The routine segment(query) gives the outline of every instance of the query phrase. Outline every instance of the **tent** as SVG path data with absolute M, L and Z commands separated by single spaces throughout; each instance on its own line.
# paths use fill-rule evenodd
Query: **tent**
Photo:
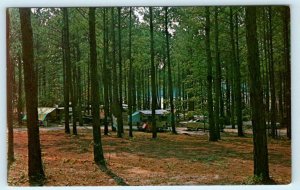
M 48 122 L 48 119 L 54 119 L 56 116 L 56 109 L 58 108 L 48 107 L 41 107 L 39 108 L 38 109 L 38 115 L 39 125 L 42 125 L 47 126 Z M 27 119 L 27 116 L 26 113 L 22 119 L 24 121 L 28 120 Z

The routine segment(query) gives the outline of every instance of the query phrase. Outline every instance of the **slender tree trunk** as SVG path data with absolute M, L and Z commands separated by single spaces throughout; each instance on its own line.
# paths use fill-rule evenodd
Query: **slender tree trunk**
M 146 89 L 145 88 L 145 70 L 143 67 L 142 72 L 142 80 L 141 78 L 142 82 L 141 80 L 142 85 L 141 90 L 142 90 L 141 94 L 142 92 L 142 105 L 141 109 L 145 109 L 145 96 L 146 98 L 145 93 Z
M 174 104 L 173 99 L 174 101 L 173 92 L 173 87 L 172 76 L 170 56 L 170 49 L 169 40 L 168 23 L 168 7 L 165 7 L 165 30 L 166 40 L 166 44 L 167 52 L 166 50 L 167 55 L 167 59 L 168 73 L 168 83 L 169 97 L 171 112 L 171 124 L 172 132 L 173 134 L 177 134 L 175 126 L 175 117 L 174 108 Z
M 129 72 L 128 89 L 128 102 L 129 126 L 129 137 L 133 137 L 132 128 L 132 94 L 132 84 L 133 80 L 132 75 L 132 54 L 131 50 L 132 46 L 132 7 L 130 7 L 129 28 Z
M 287 128 L 287 136 L 290 140 L 291 138 L 291 77 L 290 48 L 290 34 L 289 30 L 290 22 L 290 10 L 288 6 L 285 6 L 282 11 L 283 31 L 284 51 L 283 53 L 285 61 L 285 90 L 284 88 L 285 93 L 284 96 L 286 116 L 285 117 L 285 121 Z
M 232 62 L 231 62 L 230 66 L 232 67 L 229 70 L 230 74 L 230 84 L 231 82 L 230 87 L 231 87 L 230 90 L 230 97 L 231 95 L 230 100 L 231 98 L 230 104 L 231 102 L 230 107 L 231 105 L 230 110 L 230 122 L 232 126 L 232 129 L 235 129 L 235 111 L 236 113 L 235 106 L 235 102 L 234 91 L 235 85 L 233 69 L 234 66 Z
M 236 63 L 235 70 L 236 80 L 235 78 L 236 84 L 235 88 L 236 94 L 236 111 L 238 130 L 238 135 L 239 137 L 243 137 L 244 136 L 243 127 L 242 104 L 242 99 L 241 80 L 240 61 L 240 56 L 239 52 L 240 52 L 239 46 L 239 42 L 238 19 L 238 13 L 236 10 L 235 17 L 235 25 L 236 51 Z
M 17 105 L 18 121 L 20 127 L 22 123 L 23 105 L 24 107 L 23 100 L 23 85 L 22 68 L 23 70 L 21 58 L 22 57 L 18 56 L 18 101 Z
M 246 37 L 248 53 L 248 66 L 250 74 L 250 81 L 249 79 L 250 87 L 251 104 L 252 112 L 252 122 L 253 132 L 254 154 L 254 175 L 261 176 L 263 181 L 269 181 L 268 153 L 267 143 L 266 128 L 265 120 L 264 115 L 264 109 L 262 95 L 263 95 L 261 81 L 260 76 L 259 52 L 258 51 L 257 28 L 256 21 L 256 8 L 251 6 L 246 7 L 246 20 L 245 18 L 246 26 Z
M 153 139 L 157 138 L 157 135 L 155 111 L 157 106 L 157 104 L 156 99 L 157 101 L 156 92 L 156 80 L 155 73 L 154 54 L 154 46 L 153 27 L 153 18 L 152 7 L 149 7 L 150 13 L 150 45 L 151 63 L 151 91 L 152 101 L 151 99 L 152 105 L 151 107 L 152 113 L 151 121 L 152 125 L 152 137 Z
M 206 53 L 207 61 L 207 88 L 208 96 L 207 94 L 208 100 L 208 104 L 209 124 L 209 141 L 216 141 L 218 140 L 215 129 L 214 113 L 213 108 L 213 101 L 212 96 L 213 98 L 212 90 L 213 86 L 212 81 L 212 60 L 210 47 L 210 12 L 209 7 L 206 7 L 205 10 L 206 19 L 205 30 L 206 37 L 205 38 Z
M 70 87 L 71 79 L 70 56 L 69 37 L 69 33 L 68 14 L 68 10 L 69 9 L 65 8 L 63 10 L 63 24 L 64 22 L 63 29 L 63 53 L 65 58 L 64 61 L 65 75 L 66 73 L 65 80 L 64 99 L 65 100 L 64 104 L 65 120 L 65 133 L 70 134 L 69 119 L 69 103 Z
M 44 93 L 43 89 L 42 89 L 44 86 L 43 80 L 41 80 L 45 78 L 40 77 L 39 68 L 41 67 L 42 71 L 41 72 L 42 77 L 44 75 L 42 74 L 45 69 L 42 65 L 40 65 L 38 58 L 39 57 L 38 53 L 39 54 L 40 45 L 38 37 L 38 34 L 37 36 L 36 43 L 34 49 L 35 47 L 36 52 L 36 56 L 37 58 L 35 63 L 34 68 L 36 75 L 37 94 L 38 102 L 39 104 L 39 97 L 43 95 L 41 94 Z
M 79 121 L 79 125 L 82 126 L 83 126 L 82 111 L 82 88 L 81 77 L 81 73 L 80 66 L 74 66 L 74 84 L 76 84 L 74 87 L 74 92 L 76 96 L 75 99 L 76 97 L 75 101 L 77 105 L 76 107 L 77 119 Z M 76 45 L 76 62 L 79 63 L 81 59 L 81 54 L 79 44 L 79 42 L 77 42 Z M 77 129 L 76 132 L 77 134 Z M 75 90 L 76 88 L 76 92 Z
M 220 106 L 221 88 L 221 71 L 220 60 L 219 41 L 219 36 L 218 11 L 218 7 L 215 7 L 214 13 L 215 12 L 214 18 L 215 22 L 215 42 L 216 62 L 215 67 L 216 65 L 215 71 L 216 69 L 215 86 L 215 125 L 216 135 L 218 139 L 221 139 L 220 134 L 220 124 L 221 124 L 219 119 L 220 117 Z
M 187 107 L 185 106 L 187 105 L 186 100 L 186 93 L 185 88 L 186 88 L 184 83 L 182 83 L 182 96 L 183 106 L 182 104 L 184 115 L 184 121 L 185 119 L 185 115 Z M 185 78 L 183 76 L 185 76 L 185 72 L 183 70 L 182 74 L 182 79 L 184 80 Z
M 271 101 L 271 132 L 272 138 L 276 138 L 276 99 L 275 88 L 274 69 L 273 50 L 273 40 L 272 21 L 272 9 L 269 5 L 268 9 L 269 23 L 269 34 L 270 52 L 270 57 L 269 61 L 270 61 L 269 67 L 270 81 Z
M 121 133 L 124 133 L 123 122 L 123 118 L 122 114 L 123 106 L 122 88 L 122 50 L 121 31 L 121 7 L 118 7 L 118 43 L 119 63 L 119 76 L 118 80 L 119 88 L 119 94 L 120 112 L 120 117 L 119 115 L 120 123 L 120 127 Z
M 160 89 L 160 73 L 158 69 L 158 67 L 155 68 L 156 76 L 156 84 L 157 100 L 157 109 L 161 109 L 161 104 Z M 138 89 L 138 85 L 136 88 Z
M 108 92 L 109 106 L 109 115 L 111 122 L 111 130 L 115 132 L 116 131 L 116 127 L 113 124 L 112 117 L 113 119 L 113 92 L 112 83 L 113 85 L 112 80 L 112 76 L 111 65 L 109 65 L 107 71 L 108 88 Z M 109 58 L 108 63 L 112 62 L 111 61 Z
M 116 52 L 115 33 L 115 29 L 114 12 L 114 8 L 111 8 L 111 12 L 112 22 L 111 29 L 112 49 L 112 87 L 113 93 L 112 111 L 113 115 L 117 118 L 117 136 L 121 138 L 122 136 L 122 113 L 120 109 L 120 105 L 118 96 L 118 92 L 117 73 L 116 56 Z
M 78 65 L 77 73 L 78 71 L 77 76 L 77 78 L 78 82 L 77 80 L 78 90 L 78 113 L 79 125 L 82 126 L 83 126 L 82 110 L 82 91 L 81 76 L 81 70 L 79 66 Z
M 230 88 L 231 90 L 230 81 L 230 73 L 229 64 L 227 64 L 226 69 L 226 77 L 225 81 L 226 85 L 226 98 L 225 102 L 226 108 L 226 124 L 230 124 L 231 112 L 231 95 Z
M 242 108 L 241 89 L 241 81 L 240 66 L 239 59 L 237 55 L 239 53 L 238 34 L 238 27 L 237 25 L 238 23 L 236 19 L 235 33 L 236 37 L 234 41 L 234 28 L 233 17 L 232 8 L 230 8 L 230 31 L 232 50 L 231 48 L 232 53 L 233 71 L 233 77 L 235 85 L 233 90 L 234 94 L 235 102 L 235 109 L 237 121 L 238 130 L 238 134 L 239 138 L 244 136 L 242 125 L 243 127 L 242 118 Z M 236 17 L 235 17 L 237 20 L 237 12 L 235 13 Z
M 278 96 L 279 113 L 280 117 L 280 126 L 283 127 L 285 126 L 283 126 L 284 120 L 284 112 L 283 95 L 283 85 L 284 75 L 282 70 L 280 70 L 280 72 L 279 70 L 277 74 L 279 77 L 279 83 L 278 81 L 279 88 L 277 96 Z M 284 59 L 283 62 L 284 64 Z
M 125 104 L 128 104 L 127 98 L 128 92 L 127 93 L 128 89 L 128 84 L 127 86 L 128 80 L 128 74 L 129 73 L 125 72 L 124 79 L 124 87 L 123 100 Z
M 14 160 L 14 144 L 13 123 L 13 82 L 12 84 L 13 78 L 13 74 L 14 76 L 13 69 L 14 65 L 11 61 L 10 52 L 10 18 L 9 9 L 6 9 L 6 22 L 7 26 L 6 31 L 6 42 L 7 48 L 6 52 L 7 60 L 7 77 L 6 81 L 7 95 L 7 119 L 8 139 L 8 150 L 7 154 L 8 164 L 9 166 Z M 19 82 L 20 80 L 20 71 L 19 72 Z M 19 70 L 22 67 L 20 66 L 19 66 Z M 21 62 L 19 62 L 19 65 L 21 65 Z M 19 100 L 20 98 L 20 92 L 19 94 Z M 20 87 L 20 82 L 19 84 L 19 89 Z
M 269 102 L 270 104 L 269 97 L 269 90 L 270 92 L 269 83 L 269 71 L 268 73 L 269 67 L 269 55 L 268 57 L 269 51 L 269 41 L 267 36 L 268 31 L 267 30 L 268 26 L 267 15 L 265 10 L 264 8 L 263 13 L 264 17 L 263 18 L 264 25 L 263 26 L 263 45 L 264 53 L 265 63 L 264 61 L 265 69 L 264 67 L 265 73 L 265 109 L 266 115 L 266 119 L 268 122 L 269 124 Z
M 133 110 L 136 110 L 136 104 L 137 106 L 136 101 L 136 77 L 135 70 L 133 67 L 132 78 L 133 76 L 132 82 L 133 80 L 132 85 L 132 102 Z
M 108 125 L 109 107 L 109 98 L 108 87 L 107 68 L 107 64 L 108 46 L 108 39 L 107 22 L 106 24 L 107 16 L 107 8 L 103 8 L 103 45 L 104 49 L 103 60 L 103 73 L 102 78 L 104 89 L 104 135 L 108 135 Z
M 91 106 L 90 101 L 90 96 L 91 92 L 90 91 L 91 83 L 90 74 L 91 76 L 90 71 L 90 64 L 88 64 L 87 67 L 87 84 L 86 88 L 87 92 L 86 101 L 86 112 L 89 116 L 90 114 L 90 104 Z M 88 55 L 88 59 L 90 59 L 90 55 Z
M 99 100 L 100 102 L 99 95 L 99 86 L 97 78 L 98 71 L 97 70 L 97 57 L 96 44 L 95 23 L 95 8 L 89 8 L 89 31 L 90 53 L 90 58 L 91 80 L 92 86 L 91 84 L 92 102 L 92 106 L 93 126 L 93 130 L 94 152 L 94 161 L 98 164 L 102 166 L 106 166 L 102 147 L 101 136 L 100 122 L 99 107 L 100 105 Z
M 167 99 L 166 93 L 167 89 L 166 90 L 167 86 L 166 71 L 166 57 L 164 52 L 163 63 L 164 64 L 163 71 L 163 109 L 166 109 L 167 107 L 166 101 Z
M 150 81 L 149 76 L 151 76 L 151 71 L 152 70 L 148 69 L 147 76 L 147 109 L 150 109 Z
M 230 88 L 229 79 L 228 79 L 230 74 L 229 73 L 228 68 L 226 68 L 226 81 L 225 79 L 226 87 L 226 123 L 227 123 L 226 125 L 230 123 L 231 113 L 230 104 L 231 106 L 230 101 Z
M 77 75 L 76 66 L 74 65 L 73 64 L 71 68 L 73 73 L 72 74 L 72 84 L 69 86 L 71 87 L 70 89 L 71 93 L 72 105 L 73 126 L 73 131 L 72 131 L 74 135 L 77 135 L 77 83 L 76 85 L 77 78 L 76 73 Z
M 42 164 L 41 153 L 40 140 L 38 123 L 38 113 L 37 108 L 38 104 L 37 97 L 37 92 L 36 77 L 34 69 L 34 63 L 33 40 L 33 36 L 31 24 L 31 15 L 30 17 L 31 10 L 28 8 L 19 8 L 21 24 L 22 44 L 23 60 L 24 64 L 23 68 L 24 68 L 25 94 L 26 105 L 27 123 L 28 145 L 28 174 L 30 183 L 41 183 L 45 176 Z
M 142 97 L 141 95 L 142 91 L 141 78 L 141 74 L 140 72 L 136 73 L 138 74 L 137 85 L 137 109 L 140 110 L 141 110 L 141 106 L 142 102 L 141 97 Z
M 182 95 L 181 80 L 181 75 L 182 71 L 180 69 L 180 65 L 178 61 L 177 68 L 177 79 L 178 77 L 177 81 L 178 97 L 177 97 L 179 108 L 179 112 L 177 112 L 178 114 L 176 115 L 180 116 L 179 115 L 179 113 L 182 111 Z M 179 117 L 178 118 L 177 122 L 179 122 Z

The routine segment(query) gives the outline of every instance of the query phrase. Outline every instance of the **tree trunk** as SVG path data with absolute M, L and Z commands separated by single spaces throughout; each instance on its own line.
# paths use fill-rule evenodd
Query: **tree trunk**
M 112 108 L 113 114 L 117 119 L 117 136 L 121 138 L 122 136 L 122 112 L 120 108 L 120 106 L 118 94 L 118 90 L 117 73 L 116 53 L 115 32 L 114 9 L 115 8 L 111 8 L 111 12 L 112 22 L 111 28 L 112 48 L 112 79 L 113 97 Z
M 120 124 L 121 133 L 124 133 L 123 120 L 123 104 L 122 89 L 122 85 L 123 81 L 122 76 L 122 46 L 121 35 L 122 37 L 121 28 L 121 7 L 118 7 L 118 42 L 119 48 L 118 46 L 119 52 L 119 76 L 118 80 L 119 86 L 119 94 L 120 112 L 120 117 L 119 115 L 120 122 L 119 120 Z
M 100 122 L 99 107 L 100 106 L 99 99 L 99 86 L 97 78 L 97 57 L 96 44 L 95 23 L 95 8 L 89 8 L 89 32 L 90 54 L 90 58 L 91 80 L 92 106 L 93 126 L 93 130 L 94 152 L 94 162 L 103 166 L 106 166 L 102 147 L 101 136 Z
M 123 98 L 123 102 L 126 104 L 128 104 L 127 98 L 128 92 L 127 93 L 128 89 L 128 85 L 127 87 L 128 79 L 128 74 L 129 73 L 125 72 L 124 77 L 123 81 L 124 79 L 124 89 Z
M 6 82 L 7 94 L 7 120 L 8 140 L 8 150 L 7 154 L 8 164 L 9 166 L 14 160 L 14 144 L 13 123 L 13 82 L 12 84 L 13 78 L 13 74 L 14 76 L 13 69 L 14 65 L 11 61 L 10 52 L 10 18 L 9 9 L 6 9 L 6 21 L 7 25 L 6 32 L 6 42 L 7 48 L 6 52 L 7 60 L 7 78 Z M 20 80 L 20 71 L 19 72 L 19 82 Z M 19 100 L 20 98 L 20 93 L 19 94 Z M 19 89 L 20 87 L 20 82 L 19 84 Z M 18 64 L 21 65 L 21 62 Z M 20 66 L 19 67 L 20 70 Z M 19 91 L 20 92 L 20 88 Z
M 155 68 L 156 76 L 156 84 L 157 100 L 157 109 L 161 109 L 161 104 L 160 89 L 160 73 L 158 69 L 158 67 Z M 138 89 L 138 87 L 137 85 L 136 89 Z M 137 84 L 138 86 L 138 82 Z
M 286 113 L 285 116 L 285 121 L 287 128 L 287 136 L 290 140 L 291 138 L 291 80 L 290 51 L 290 38 L 289 34 L 290 34 L 289 28 L 290 24 L 290 10 L 288 6 L 287 6 L 283 8 L 282 12 L 283 30 L 284 49 L 283 56 L 284 54 L 285 64 L 285 90 L 284 88 L 285 94 L 284 93 L 285 109 Z
M 91 77 L 90 70 L 90 64 L 88 64 L 87 67 L 87 84 L 86 88 L 87 92 L 86 101 L 86 112 L 89 116 L 90 114 L 90 102 L 91 104 L 90 100 L 91 96 L 90 97 L 91 91 L 90 93 L 91 82 L 90 75 Z M 90 59 L 90 55 L 88 55 L 88 59 Z
M 226 98 L 225 102 L 226 108 L 226 124 L 230 124 L 231 112 L 231 93 L 230 88 L 231 90 L 230 81 L 230 75 L 229 62 L 226 67 L 226 77 L 225 81 L 226 89 L 225 95 L 226 93 Z
M 132 79 L 133 81 L 132 74 L 132 54 L 131 50 L 132 44 L 132 11 L 132 7 L 130 7 L 129 28 L 129 71 L 128 88 L 128 102 L 129 126 L 129 137 L 133 137 L 132 128 L 132 94 Z
M 141 95 L 142 91 L 141 78 L 141 74 L 140 72 L 136 73 L 138 74 L 137 85 L 137 109 L 139 110 L 143 109 L 141 107 L 142 102 L 141 98 L 143 97 Z
M 244 137 L 242 125 L 243 127 L 242 116 L 242 108 L 241 89 L 241 81 L 240 66 L 239 59 L 237 55 L 239 51 L 238 42 L 238 31 L 237 20 L 236 21 L 235 32 L 234 29 L 233 17 L 232 8 L 230 8 L 230 28 L 231 48 L 232 55 L 233 69 L 232 67 L 233 73 L 234 84 L 233 88 L 235 103 L 235 111 L 237 120 L 238 132 L 238 136 L 240 137 Z M 236 17 L 235 18 L 237 19 L 237 12 L 235 13 Z M 235 39 L 234 37 L 234 31 L 235 33 L 236 37 Z
M 147 76 L 147 102 L 146 100 L 147 104 L 147 109 L 150 109 L 150 81 L 149 76 L 151 76 L 151 71 L 152 70 L 148 69 Z
M 263 95 L 261 81 L 260 76 L 260 71 L 259 56 L 258 47 L 256 17 L 256 7 L 250 7 L 246 7 L 246 20 L 245 18 L 246 26 L 246 37 L 248 53 L 248 66 L 250 74 L 250 78 L 249 82 L 250 86 L 251 106 L 252 112 L 253 141 L 254 145 L 254 175 L 261 176 L 263 181 L 269 181 L 268 153 L 267 143 L 266 128 L 264 113 L 264 109 L 262 95 Z
M 82 109 L 82 88 L 81 77 L 81 73 L 80 66 L 74 66 L 74 82 L 76 85 L 75 89 L 74 90 L 75 96 L 76 94 L 75 100 L 77 104 L 76 109 L 77 117 L 78 122 L 79 120 L 79 125 L 82 126 L 83 126 Z M 79 44 L 79 42 L 77 42 L 75 46 L 76 54 L 76 62 L 79 63 L 81 59 L 81 54 Z M 76 88 L 76 92 L 75 90 Z
M 142 72 L 142 77 L 141 81 L 142 79 L 141 83 L 142 87 L 141 86 L 142 100 L 142 105 L 141 109 L 145 109 L 145 98 L 146 96 L 145 95 L 146 89 L 145 85 L 146 87 L 145 82 L 145 69 L 143 68 L 141 72 Z
M 107 75 L 108 91 L 109 107 L 109 115 L 111 123 L 111 130 L 115 132 L 116 131 L 116 127 L 113 124 L 112 118 L 113 114 L 113 97 L 112 78 L 111 66 L 109 64 L 109 66 L 107 70 L 107 74 L 106 77 Z M 109 58 L 108 63 L 112 61 Z
M 65 75 L 66 73 L 65 80 L 65 86 L 64 93 L 65 99 L 64 97 L 65 103 L 64 101 L 65 123 L 65 133 L 70 134 L 69 119 L 69 105 L 70 97 L 69 99 L 70 91 L 71 75 L 70 60 L 70 56 L 69 37 L 69 33 L 68 14 L 68 10 L 69 9 L 65 8 L 63 10 L 63 24 L 64 22 L 63 29 L 63 51 L 65 58 L 65 62 L 64 60 L 65 66 L 64 64 L 65 70 Z
M 240 61 L 240 56 L 239 51 L 240 53 L 239 44 L 239 35 L 238 26 L 238 13 L 236 10 L 235 17 L 235 29 L 236 47 L 236 61 L 235 72 L 236 80 L 235 78 L 236 83 L 235 87 L 236 107 L 236 111 L 238 130 L 238 135 L 239 137 L 243 137 L 244 136 L 243 127 L 242 105 L 242 99 L 241 80 Z
M 133 80 L 132 85 L 132 102 L 133 110 L 136 110 L 137 107 L 135 106 L 137 105 L 136 102 L 136 77 L 135 70 L 136 69 L 132 68 L 133 69 L 132 76 L 133 77 L 132 82 Z
M 220 60 L 219 41 L 219 36 L 218 11 L 218 7 L 215 7 L 214 13 L 215 12 L 214 18 L 215 22 L 215 44 L 216 62 L 215 67 L 216 65 L 215 71 L 216 69 L 215 86 L 215 125 L 216 135 L 218 139 L 221 139 L 220 134 L 220 128 L 222 127 L 219 119 L 220 117 L 220 106 L 221 88 L 221 71 Z
M 30 183 L 41 183 L 45 176 L 42 164 L 41 154 L 40 141 L 38 122 L 38 113 L 37 108 L 38 104 L 37 97 L 37 92 L 36 77 L 34 69 L 34 63 L 33 40 L 33 36 L 31 24 L 31 16 L 30 18 L 31 10 L 28 8 L 19 8 L 20 15 L 22 40 L 23 63 L 25 86 L 25 94 L 26 106 L 27 122 L 28 144 L 28 174 Z
M 72 105 L 73 126 L 73 134 L 76 135 L 77 135 L 77 88 L 78 84 L 76 84 L 77 78 L 76 73 L 77 75 L 76 66 L 74 65 L 73 64 L 71 68 L 73 73 L 72 74 L 72 84 L 69 86 L 71 87 L 70 89 L 71 93 Z
M 176 108 L 180 110 L 177 113 L 178 118 L 177 122 L 179 122 L 179 113 L 183 110 L 182 107 L 182 94 L 181 81 L 181 77 L 182 71 L 179 69 L 181 69 L 179 65 L 180 65 L 178 62 L 177 67 L 177 84 L 178 94 L 177 99 L 179 107 L 180 108 Z
M 166 50 L 167 55 L 167 59 L 168 73 L 168 83 L 169 97 L 171 112 L 171 124 L 172 132 L 173 134 L 177 134 L 175 127 L 175 119 L 174 108 L 174 104 L 173 99 L 174 101 L 173 92 L 173 88 L 172 75 L 170 59 L 170 49 L 169 40 L 168 23 L 168 7 L 165 7 L 165 30 L 166 40 L 166 44 L 167 52 Z
M 107 8 L 103 8 L 103 47 L 104 51 L 103 58 L 103 73 L 102 78 L 104 89 L 104 135 L 108 135 L 108 125 L 109 107 L 108 87 L 107 68 L 107 64 L 108 46 L 108 39 L 107 35 L 108 35 L 106 19 L 107 15 Z
M 267 27 L 268 29 L 267 14 L 264 8 L 263 13 L 263 45 L 265 62 L 264 61 L 265 69 L 264 67 L 265 73 L 265 79 L 264 84 L 265 82 L 265 105 L 266 119 L 268 122 L 269 124 L 269 90 L 270 92 L 269 83 L 269 71 L 268 73 L 269 67 L 269 55 L 268 57 L 269 51 L 269 46 L 267 32 L 268 34 Z
M 81 76 L 81 70 L 79 66 L 78 65 L 77 72 L 77 77 L 78 93 L 77 97 L 78 99 L 78 115 L 79 125 L 82 126 L 83 126 L 82 110 L 82 91 Z
M 278 81 L 279 89 L 277 95 L 278 96 L 279 114 L 280 118 L 279 119 L 281 128 L 282 127 L 284 127 L 283 122 L 284 124 L 284 112 L 283 95 L 284 95 L 283 91 L 283 87 L 284 75 L 283 70 L 279 70 L 281 71 L 278 71 L 277 75 L 279 76 L 279 83 Z M 283 63 L 285 62 L 283 56 Z
M 151 93 L 152 101 L 151 99 L 152 105 L 151 107 L 152 113 L 151 121 L 152 125 L 152 138 L 155 139 L 157 138 L 156 119 L 155 116 L 155 112 L 157 105 L 156 99 L 157 101 L 156 92 L 156 80 L 155 73 L 154 54 L 154 46 L 153 27 L 153 18 L 152 7 L 149 7 L 150 13 L 150 45 L 151 63 Z
M 212 96 L 213 98 L 212 90 L 213 86 L 212 81 L 212 60 L 210 46 L 210 12 L 209 7 L 206 7 L 205 10 L 206 15 L 205 34 L 206 34 L 205 37 L 206 55 L 207 59 L 207 92 L 208 104 L 209 124 L 209 141 L 217 141 L 218 139 L 217 135 L 216 135 L 214 118 L 213 101 Z
M 167 66 L 166 61 L 166 56 L 164 52 L 163 63 L 164 67 L 163 68 L 163 91 L 162 89 L 163 93 L 163 109 L 166 109 L 167 108 L 167 104 L 166 103 L 167 97 L 166 93 L 167 89 L 166 90 L 167 86 L 166 71 L 166 64 Z
M 273 50 L 273 40 L 272 21 L 272 9 L 269 5 L 268 9 L 269 25 L 269 41 L 270 45 L 269 64 L 270 85 L 271 97 L 271 132 L 272 138 L 276 138 L 276 101 L 275 88 L 274 69 Z
M 17 105 L 18 121 L 20 127 L 22 123 L 23 108 L 24 104 L 23 101 L 23 85 L 22 68 L 23 70 L 21 58 L 22 57 L 18 56 L 18 101 Z

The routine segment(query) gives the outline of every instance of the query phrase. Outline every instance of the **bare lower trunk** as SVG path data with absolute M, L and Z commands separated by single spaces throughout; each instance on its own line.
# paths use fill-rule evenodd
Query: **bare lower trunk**
M 10 20 L 9 9 L 7 9 L 6 12 L 6 20 L 7 24 L 6 35 L 7 51 L 6 49 L 7 61 L 7 79 L 6 83 L 7 93 L 7 119 L 8 139 L 8 150 L 7 154 L 8 164 L 10 164 L 13 160 L 14 162 L 14 148 L 13 121 L 13 85 L 12 80 L 14 73 L 13 74 L 13 69 L 14 65 L 11 61 L 10 54 Z
M 207 93 L 208 102 L 207 107 L 208 105 L 209 124 L 209 140 L 212 141 L 217 141 L 218 139 L 216 133 L 214 118 L 213 105 L 213 101 L 212 96 L 213 98 L 212 91 L 213 86 L 212 81 L 212 60 L 210 46 L 210 14 L 209 7 L 206 7 L 206 20 L 205 31 L 206 35 L 205 42 L 206 47 L 207 65 Z
M 152 137 L 153 139 L 157 138 L 156 120 L 155 116 L 155 112 L 157 105 L 156 99 L 157 101 L 156 92 L 156 81 L 155 72 L 154 55 L 154 45 L 153 28 L 153 22 L 152 7 L 150 7 L 150 35 L 151 57 L 151 89 L 152 101 L 151 99 L 152 105 L 151 107 L 152 113 L 151 121 L 152 125 Z
M 96 45 L 95 24 L 95 8 L 89 8 L 89 32 L 90 52 L 90 56 L 91 80 L 92 106 L 93 126 L 93 130 L 94 152 L 94 161 L 98 164 L 103 165 L 101 166 L 106 166 L 103 151 L 101 139 L 100 119 L 99 110 L 99 86 L 97 78 L 97 58 Z
M 261 176 L 263 181 L 268 181 L 269 179 L 268 154 L 266 128 L 264 113 L 263 95 L 261 82 L 260 77 L 260 70 L 259 57 L 257 36 L 256 15 L 256 7 L 246 7 L 246 35 L 248 54 L 248 66 L 250 74 L 250 81 L 249 79 L 250 87 L 251 106 L 252 112 L 253 138 L 254 148 L 254 175 Z
M 28 174 L 30 183 L 41 183 L 41 181 L 45 176 L 42 164 L 41 154 L 40 141 L 38 122 L 38 113 L 37 108 L 38 104 L 37 97 L 37 92 L 36 77 L 34 69 L 34 60 L 33 43 L 33 39 L 31 23 L 30 15 L 31 11 L 29 8 L 19 8 L 21 24 L 22 42 L 22 47 L 24 67 L 25 93 L 26 106 L 27 122 L 28 144 Z

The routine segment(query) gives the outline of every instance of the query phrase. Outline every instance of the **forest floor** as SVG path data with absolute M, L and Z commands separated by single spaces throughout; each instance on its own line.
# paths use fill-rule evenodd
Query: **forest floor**
M 248 134 L 243 138 L 236 137 L 236 133 L 222 132 L 222 140 L 215 142 L 208 142 L 208 133 L 200 132 L 197 135 L 186 133 L 175 135 L 166 132 L 158 134 L 158 139 L 154 140 L 151 139 L 152 134 L 143 132 L 134 132 L 134 138 L 127 137 L 128 131 L 127 130 L 124 138 L 117 138 L 114 131 L 108 136 L 102 136 L 103 147 L 108 168 L 116 175 L 121 178 L 129 185 L 192 185 L 215 184 L 251 184 L 253 172 L 253 153 L 252 136 Z M 45 186 L 114 186 L 118 184 L 112 177 L 101 171 L 97 165 L 93 163 L 93 154 L 92 131 L 91 127 L 78 127 L 78 136 L 64 134 L 64 128 L 59 128 L 56 130 L 40 130 L 40 135 L 42 147 L 42 156 L 46 177 Z M 278 184 L 287 184 L 291 182 L 291 144 L 289 140 L 285 139 L 274 140 L 269 138 L 268 146 L 269 150 L 269 167 L 271 178 Z M 27 134 L 26 130 L 15 130 L 14 134 L 15 146 L 15 162 L 10 166 L 8 178 L 8 184 L 12 186 L 29 186 L 27 171 Z

